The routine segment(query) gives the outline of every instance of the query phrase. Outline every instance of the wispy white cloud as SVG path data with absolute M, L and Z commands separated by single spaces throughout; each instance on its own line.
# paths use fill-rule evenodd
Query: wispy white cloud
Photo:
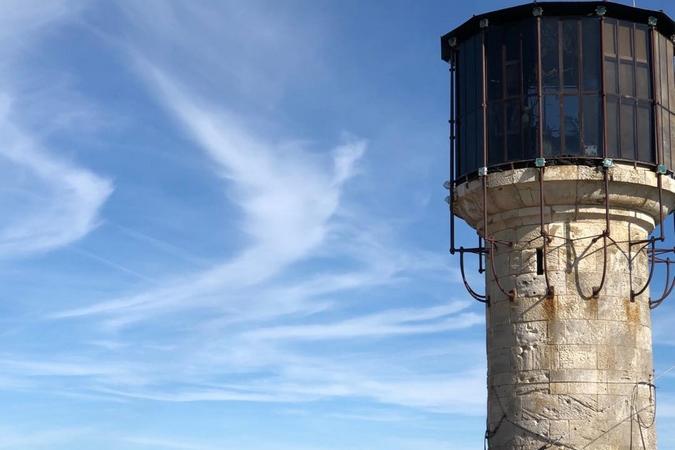
M 484 322 L 482 316 L 472 312 L 455 314 L 469 307 L 467 303 L 455 303 L 447 305 L 425 308 L 391 310 L 360 316 L 334 323 L 310 324 L 262 328 L 243 334 L 244 338 L 255 339 L 290 340 L 312 340 L 341 339 L 418 334 L 436 333 L 446 331 L 471 327 Z
M 15 430 L 4 428 L 0 428 L 0 449 L 22 449 L 43 448 L 47 449 L 52 448 L 56 445 L 67 443 L 91 431 L 83 428 L 64 428 L 49 430 Z
M 0 6 L 0 55 L 5 56 L 14 56 L 15 53 L 25 49 L 35 39 L 48 28 L 62 23 L 66 20 L 75 18 L 86 4 L 86 0 L 55 0 L 48 2 L 37 0 L 3 0 Z
M 414 307 L 387 306 L 371 297 L 375 287 L 393 288 L 416 275 L 441 279 L 449 268 L 443 258 L 404 243 L 392 225 L 355 207 L 349 190 L 365 166 L 367 141 L 346 135 L 331 145 L 297 139 L 307 134 L 297 130 L 283 132 L 250 119 L 230 98 L 250 97 L 256 106 L 283 91 L 283 81 L 261 94 L 250 90 L 249 79 L 267 79 L 270 67 L 275 69 L 275 83 L 299 68 L 278 67 L 293 46 L 296 39 L 293 25 L 286 32 L 276 17 L 270 17 L 271 26 L 256 25 L 256 55 L 266 55 L 254 61 L 232 49 L 227 64 L 222 64 L 222 50 L 209 46 L 217 30 L 231 30 L 199 5 L 161 2 L 122 3 L 126 19 L 135 25 L 134 38 L 120 44 L 151 96 L 176 126 L 172 133 L 182 135 L 220 178 L 223 198 L 236 210 L 238 227 L 225 230 L 237 244 L 236 254 L 223 254 L 218 263 L 185 252 L 177 246 L 130 229 L 122 229 L 127 236 L 153 245 L 174 256 L 194 262 L 193 271 L 164 278 L 120 265 L 114 259 L 85 250 L 87 257 L 156 284 L 150 288 L 104 301 L 85 299 L 85 305 L 51 315 L 71 322 L 48 322 L 57 327 L 67 323 L 97 330 L 85 339 L 89 344 L 58 355 L 23 358 L 8 355 L 0 366 L 12 382 L 24 382 L 23 389 L 63 395 L 82 395 L 119 401 L 146 400 L 176 404 L 200 402 L 233 402 L 296 403 L 348 398 L 388 407 L 447 413 L 480 414 L 484 409 L 481 357 L 465 356 L 461 363 L 438 364 L 448 354 L 392 354 L 386 358 L 371 348 L 325 352 L 312 346 L 341 345 L 349 338 L 362 344 L 372 338 L 390 344 L 403 335 L 433 334 L 447 346 L 451 331 L 479 325 L 483 319 L 462 302 L 444 303 L 446 298 L 424 298 Z M 92 213 L 82 230 L 96 226 L 96 212 L 110 193 L 86 177 L 90 184 L 73 192 L 100 193 L 90 201 Z M 140 437 L 127 441 L 140 447 L 203 448 L 197 443 Z M 220 77 L 237 86 L 236 95 L 217 95 L 204 88 L 201 82 Z M 194 64 L 180 64 L 156 48 L 167 44 Z M 246 9 L 231 2 L 226 8 L 248 17 Z M 240 24 L 244 36 L 252 27 Z M 209 75 L 199 74 L 195 67 L 205 68 Z M 464 348 L 466 342 L 454 342 L 454 348 Z M 186 21 L 194 26 L 183 30 Z
M 100 208 L 112 192 L 112 182 L 64 157 L 55 156 L 56 150 L 37 139 L 43 129 L 53 124 L 44 119 L 40 124 L 40 131 L 22 125 L 16 118 L 30 115 L 35 112 L 17 108 L 15 100 L 31 95 L 27 92 L 14 92 L 24 77 L 18 67 L 18 62 L 26 49 L 66 22 L 77 17 L 87 2 L 76 0 L 57 0 L 52 2 L 7 0 L 0 3 L 0 55 L 4 69 L 0 79 L 0 176 L 0 204 L 6 213 L 0 226 L 0 258 L 46 251 L 65 246 L 83 237 L 97 226 Z M 49 101 L 45 98 L 35 102 L 42 110 Z M 69 111 L 54 116 L 65 117 Z
M 98 215 L 101 207 L 113 191 L 111 182 L 76 164 L 55 156 L 33 140 L 29 134 L 13 123 L 11 116 L 11 99 L 6 95 L 0 97 L 0 140 L 4 143 L 0 148 L 0 172 L 4 174 L 0 189 L 0 201 L 8 213 L 0 227 L 0 257 L 45 251 L 64 246 L 82 238 L 98 225 Z
M 274 144 L 252 135 L 240 124 L 232 114 L 196 100 L 179 87 L 163 72 L 146 62 L 140 62 L 139 66 L 151 85 L 156 87 L 158 98 L 205 152 L 217 165 L 218 171 L 230 184 L 229 197 L 244 211 L 244 220 L 241 227 L 249 243 L 235 258 L 203 272 L 169 284 L 169 286 L 137 295 L 60 313 L 57 317 L 73 317 L 116 312 L 122 310 L 133 313 L 125 317 L 130 321 L 141 319 L 141 312 L 178 309 L 214 301 L 212 297 L 223 290 L 232 293 L 239 289 L 256 285 L 272 277 L 289 265 L 305 257 L 324 241 L 329 230 L 329 221 L 337 212 L 343 185 L 354 173 L 355 164 L 365 151 L 365 142 L 352 140 L 336 147 L 332 152 L 332 164 L 318 160 L 296 144 Z M 220 301 L 227 300 L 218 295 Z

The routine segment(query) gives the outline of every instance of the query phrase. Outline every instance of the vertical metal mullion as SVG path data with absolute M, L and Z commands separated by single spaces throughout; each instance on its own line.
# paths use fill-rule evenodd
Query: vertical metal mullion
M 655 150 L 656 164 L 661 164 L 662 158 L 661 151 L 663 134 L 662 135 L 660 102 L 661 91 L 660 74 L 660 58 L 657 58 L 656 51 L 657 39 L 655 27 L 651 27 L 649 35 L 650 37 L 650 57 L 652 64 L 651 70 L 652 82 L 653 109 L 654 131 Z M 657 80 L 657 69 L 658 71 L 658 83 Z
M 584 122 L 584 105 L 583 101 L 584 97 L 583 92 L 584 92 L 583 85 L 583 44 L 582 19 L 577 20 L 578 52 L 577 62 L 578 72 L 578 107 L 579 129 L 579 135 L 578 139 L 579 147 L 579 152 L 581 156 L 585 156 L 584 145 L 584 133 L 585 129 Z
M 500 42 L 501 49 L 500 53 L 500 58 L 502 78 L 501 106 L 502 124 L 502 162 L 508 161 L 508 130 L 507 122 L 508 118 L 507 113 L 507 100 L 508 96 L 507 87 L 507 70 L 506 47 Z
M 486 48 L 486 27 L 483 27 L 481 33 L 481 57 L 482 61 L 481 65 L 482 99 L 482 111 L 483 125 L 482 129 L 483 139 L 483 167 L 487 167 L 487 71 Z M 480 178 L 482 179 L 483 195 L 483 236 L 486 241 L 489 239 L 487 226 L 488 222 L 487 217 L 487 174 L 485 174 Z M 494 254 L 489 256 L 493 258 Z
M 518 63 L 519 77 L 519 103 L 518 107 L 519 115 L 519 124 L 520 124 L 518 132 L 520 135 L 520 153 L 519 158 L 524 160 L 525 154 L 525 140 L 523 130 L 524 129 L 522 121 L 523 117 L 523 106 L 525 99 L 524 87 L 523 64 L 523 46 L 522 31 L 519 37 L 519 59 Z
M 633 122 L 634 146 L 634 150 L 633 159 L 636 161 L 640 159 L 638 157 L 639 153 L 638 130 L 638 102 L 639 104 L 637 88 L 637 61 L 635 37 L 636 24 L 633 24 L 631 31 L 631 41 L 633 61 L 633 81 L 634 103 L 633 110 L 634 118 Z
M 667 130 L 669 134 L 669 140 L 670 148 L 666 150 L 665 146 L 660 147 L 662 152 L 661 159 L 661 164 L 665 163 L 666 151 L 671 149 L 673 144 L 673 139 L 672 130 L 670 124 L 671 115 L 675 105 L 671 105 L 670 99 L 670 95 L 671 89 L 674 89 L 675 87 L 670 85 L 671 78 L 668 74 L 668 71 L 673 71 L 672 58 L 668 58 L 666 61 L 666 66 L 667 70 L 666 75 L 666 83 L 667 87 L 666 89 L 668 106 L 667 123 L 662 123 L 662 127 L 664 127 L 664 131 Z M 666 57 L 668 54 L 668 41 L 665 41 L 665 51 Z M 662 122 L 666 122 L 663 119 Z
M 481 66 L 482 68 L 481 72 L 482 94 L 482 116 L 483 154 L 483 167 L 487 167 L 488 163 L 487 152 L 488 147 L 487 130 L 487 69 L 486 46 L 486 29 L 483 27 L 481 34 L 481 56 L 482 62 Z
M 603 144 L 602 146 L 603 158 L 608 158 L 607 143 L 608 130 L 607 117 L 607 105 L 606 82 L 605 52 L 604 39 L 604 26 L 605 18 L 603 14 L 600 18 L 599 24 L 600 28 L 600 46 L 601 68 L 601 72 L 600 80 L 601 84 L 602 114 L 602 122 Z
M 615 74 L 617 83 L 618 94 L 617 103 L 617 146 L 618 144 L 617 155 L 621 158 L 623 157 L 621 131 L 621 126 L 622 120 L 621 116 L 622 106 L 622 98 L 621 69 L 621 58 L 619 44 L 619 29 L 622 21 L 616 20 L 615 30 L 613 38 L 615 42 L 616 60 L 617 61 Z
M 565 131 L 564 108 L 564 98 L 565 94 L 564 79 L 564 59 L 563 36 L 564 28 L 562 20 L 558 20 L 558 33 L 557 37 L 558 41 L 558 46 L 559 88 L 558 92 L 559 106 L 559 118 L 560 142 L 559 140 L 560 150 L 559 157 L 562 156 L 565 148 Z
M 544 158 L 543 141 L 543 123 L 544 119 L 543 98 L 543 91 L 541 45 L 541 18 L 539 15 L 536 19 L 537 23 L 537 87 L 538 109 L 538 116 L 539 114 L 537 136 L 539 149 L 539 157 Z
M 449 204 L 450 210 L 450 253 L 454 255 L 455 251 L 455 227 L 454 204 L 455 174 L 455 160 L 456 150 L 455 146 L 456 138 L 456 132 L 455 127 L 456 123 L 455 100 L 455 86 L 456 56 L 456 51 L 451 49 L 450 68 L 450 188 L 449 192 L 450 200 Z

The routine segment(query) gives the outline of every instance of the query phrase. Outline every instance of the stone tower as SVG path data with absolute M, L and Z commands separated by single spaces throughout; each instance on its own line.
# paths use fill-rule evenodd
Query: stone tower
M 489 448 L 502 450 L 583 449 L 656 449 L 655 398 L 650 311 L 666 298 L 674 280 L 666 279 L 664 292 L 650 293 L 649 282 L 671 261 L 666 258 L 664 221 L 675 205 L 675 183 L 672 170 L 671 139 L 675 140 L 675 82 L 673 38 L 675 23 L 663 13 L 607 2 L 545 2 L 524 5 L 476 16 L 442 37 L 442 56 L 451 66 L 451 178 L 447 184 L 451 214 L 451 253 L 458 253 L 463 276 L 467 254 L 479 258 L 479 270 L 485 273 L 485 292 L 464 282 L 472 296 L 486 305 L 488 371 L 487 376 L 488 409 L 486 439 Z M 470 225 L 479 234 L 478 247 L 455 247 L 455 215 Z

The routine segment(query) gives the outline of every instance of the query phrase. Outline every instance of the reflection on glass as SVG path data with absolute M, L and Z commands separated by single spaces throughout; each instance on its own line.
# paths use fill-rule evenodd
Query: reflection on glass
M 543 77 L 542 75 L 543 86 L 545 91 L 558 91 L 560 86 L 559 73 L 559 50 L 558 31 L 559 23 L 558 19 L 552 18 L 545 18 L 542 22 L 541 43 L 542 67 Z
M 661 121 L 662 123 L 662 147 L 664 155 L 670 154 L 670 142 L 671 144 L 670 127 L 668 126 L 670 114 L 667 110 L 662 109 L 661 115 L 662 119 Z M 666 155 L 665 159 L 668 159 Z
M 529 96 L 522 110 L 522 117 L 521 121 L 523 129 L 524 149 L 524 158 L 528 159 L 532 159 L 538 156 L 538 147 L 537 143 L 538 137 L 538 101 L 537 97 Z
M 619 157 L 619 145 L 618 132 L 619 128 L 618 117 L 618 100 L 614 98 L 608 98 L 606 107 L 607 111 L 606 129 L 607 135 L 607 154 L 611 157 Z
M 672 68 L 671 62 L 672 60 L 672 50 L 670 54 L 668 52 L 667 39 L 661 35 L 659 35 L 659 63 L 661 87 L 661 102 L 664 107 L 669 108 L 669 96 L 668 73 Z
M 636 159 L 635 150 L 635 145 L 634 106 L 630 104 L 624 103 L 620 105 L 620 134 L 621 138 L 620 145 L 620 150 L 621 158 L 628 159 Z
M 543 144 L 544 155 L 549 157 L 552 156 L 558 156 L 560 153 L 560 140 L 561 136 L 560 131 L 560 105 L 558 96 L 548 95 L 544 97 L 544 101 Z
M 489 125 L 488 130 L 489 134 L 488 138 L 489 164 L 498 164 L 504 161 L 503 138 L 503 123 L 502 102 L 497 102 L 489 105 Z
M 505 69 L 506 77 L 506 97 L 515 96 L 520 95 L 520 66 L 518 61 L 511 63 L 507 64 Z
M 652 113 L 650 105 L 639 105 L 637 111 L 637 134 L 638 150 L 637 159 L 641 161 L 648 162 L 654 160 L 652 149 L 652 128 L 651 124 L 652 122 L 651 117 Z
M 576 96 L 565 96 L 563 99 L 563 116 L 564 138 L 564 147 L 563 156 L 575 156 L 580 154 L 580 135 L 579 104 L 579 98 Z
M 635 96 L 634 87 L 634 81 L 633 77 L 634 73 L 633 61 L 621 61 L 620 66 L 619 74 L 620 82 L 620 92 L 622 95 L 634 97 Z
M 605 62 L 605 91 L 609 93 L 618 94 L 617 71 L 617 65 L 616 61 L 607 58 Z
M 581 49 L 583 61 L 581 66 L 583 74 L 583 89 L 586 91 L 594 91 L 600 89 L 600 64 L 601 58 L 600 47 L 599 28 L 598 19 L 589 19 L 582 20 L 582 34 L 583 44 Z
M 503 27 L 499 26 L 493 26 L 487 36 L 487 70 L 488 78 L 487 82 L 488 88 L 488 98 L 491 100 L 502 98 L 502 45 Z
M 625 22 L 620 22 L 618 29 L 619 57 L 624 58 L 628 58 L 632 59 L 633 56 L 631 38 L 631 31 L 632 25 Z
M 649 99 L 651 96 L 651 79 L 649 71 L 648 66 L 643 64 L 638 64 L 636 67 L 636 77 L 637 97 L 643 99 Z
M 635 56 L 638 61 L 647 62 L 648 54 L 648 49 L 647 28 L 640 26 L 636 26 L 635 31 Z
M 603 27 L 603 31 L 604 53 L 607 55 L 616 56 L 615 35 L 615 25 L 613 21 L 605 21 Z
M 563 69 L 562 67 L 564 89 L 574 89 L 578 88 L 579 73 L 578 60 L 580 54 L 579 49 L 579 38 L 577 20 L 566 20 L 562 22 L 562 29 Z
M 656 30 L 655 53 L 652 57 L 651 31 L 645 26 L 607 17 L 602 21 L 597 17 L 549 17 L 541 18 L 542 118 L 538 117 L 538 91 L 536 21 L 532 18 L 513 23 L 490 25 L 486 31 L 487 79 L 487 164 L 496 165 L 511 161 L 531 160 L 539 156 L 540 150 L 548 158 L 584 157 L 602 158 L 606 147 L 608 157 L 655 163 L 657 142 L 664 148 L 664 163 L 670 164 L 670 145 L 675 135 L 675 98 L 675 69 L 673 55 L 673 44 Z M 459 43 L 457 108 L 458 130 L 458 170 L 461 175 L 474 173 L 483 163 L 483 137 L 481 35 L 477 34 Z M 655 100 L 662 104 L 660 127 L 656 131 L 653 106 Z M 543 139 L 539 143 L 540 122 Z
M 536 94 L 538 84 L 537 73 L 537 49 L 535 20 L 530 20 L 522 24 L 522 41 L 523 55 L 521 67 L 523 72 L 523 92 L 529 95 Z
M 507 101 L 506 110 L 507 125 L 506 129 L 507 133 L 507 156 L 508 160 L 518 160 L 522 159 L 521 122 L 520 101 L 518 99 Z
M 600 100 L 598 96 L 585 96 L 583 99 L 583 130 L 582 155 L 589 157 L 597 157 L 602 156 L 602 146 L 601 142 L 602 136 L 601 130 L 602 122 L 602 117 L 600 109 Z

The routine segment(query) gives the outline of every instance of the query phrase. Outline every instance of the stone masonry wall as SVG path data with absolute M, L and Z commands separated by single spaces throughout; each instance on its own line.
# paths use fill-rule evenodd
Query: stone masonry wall
M 504 290 L 516 289 L 517 295 L 512 301 L 498 289 L 489 270 L 487 282 L 492 306 L 486 308 L 487 326 L 489 428 L 496 431 L 490 442 L 490 449 L 539 449 L 547 443 L 557 443 L 548 448 L 630 449 L 632 424 L 634 448 L 642 448 L 642 437 L 647 449 L 655 449 L 655 427 L 641 430 L 630 419 L 632 406 L 639 409 L 645 422 L 652 422 L 653 393 L 648 386 L 635 383 L 652 381 L 652 362 L 650 316 L 646 291 L 631 303 L 628 263 L 628 243 L 608 247 L 608 262 L 606 283 L 597 298 L 592 297 L 593 288 L 601 282 L 603 264 L 602 239 L 593 244 L 586 237 L 602 233 L 605 223 L 599 219 L 570 223 L 551 223 L 548 228 L 551 235 L 579 239 L 572 242 L 554 237 L 548 247 L 547 263 L 549 280 L 554 289 L 554 296 L 547 299 L 545 277 L 536 273 L 536 247 L 542 246 L 538 226 L 504 230 L 494 236 L 499 239 L 523 241 L 532 240 L 531 244 L 513 248 L 500 248 L 496 253 L 495 270 Z M 624 222 L 612 221 L 611 234 L 616 241 L 625 241 L 630 232 L 634 241 L 648 237 L 646 229 Z M 647 260 L 642 252 L 634 261 L 632 285 L 636 291 L 647 281 Z
M 605 229 L 603 173 L 587 167 L 567 166 L 547 168 L 545 174 L 545 228 L 549 238 L 546 248 L 546 273 L 554 295 L 546 296 L 546 275 L 536 273 L 541 267 L 543 250 L 537 264 L 537 251 L 544 243 L 540 233 L 537 176 L 536 169 L 522 169 L 488 175 L 489 199 L 488 235 L 499 241 L 510 241 L 513 245 L 497 244 L 494 254 L 494 272 L 487 262 L 486 283 L 491 305 L 486 308 L 488 369 L 487 383 L 489 448 L 498 450 L 585 449 L 609 450 L 656 449 L 654 405 L 651 322 L 647 290 L 631 301 L 631 290 L 638 291 L 648 280 L 648 261 L 644 246 L 627 243 L 647 239 L 659 218 L 655 175 L 648 170 L 629 166 L 616 166 L 610 170 L 610 239 L 600 237 Z M 481 180 L 475 180 L 456 190 L 456 212 L 477 229 L 482 229 L 482 197 Z M 675 200 L 673 180 L 664 178 L 663 205 L 666 214 Z M 603 242 L 607 244 L 606 281 L 596 297 L 592 289 L 600 284 L 605 261 Z M 511 298 L 501 290 L 515 292 L 515 298 Z

